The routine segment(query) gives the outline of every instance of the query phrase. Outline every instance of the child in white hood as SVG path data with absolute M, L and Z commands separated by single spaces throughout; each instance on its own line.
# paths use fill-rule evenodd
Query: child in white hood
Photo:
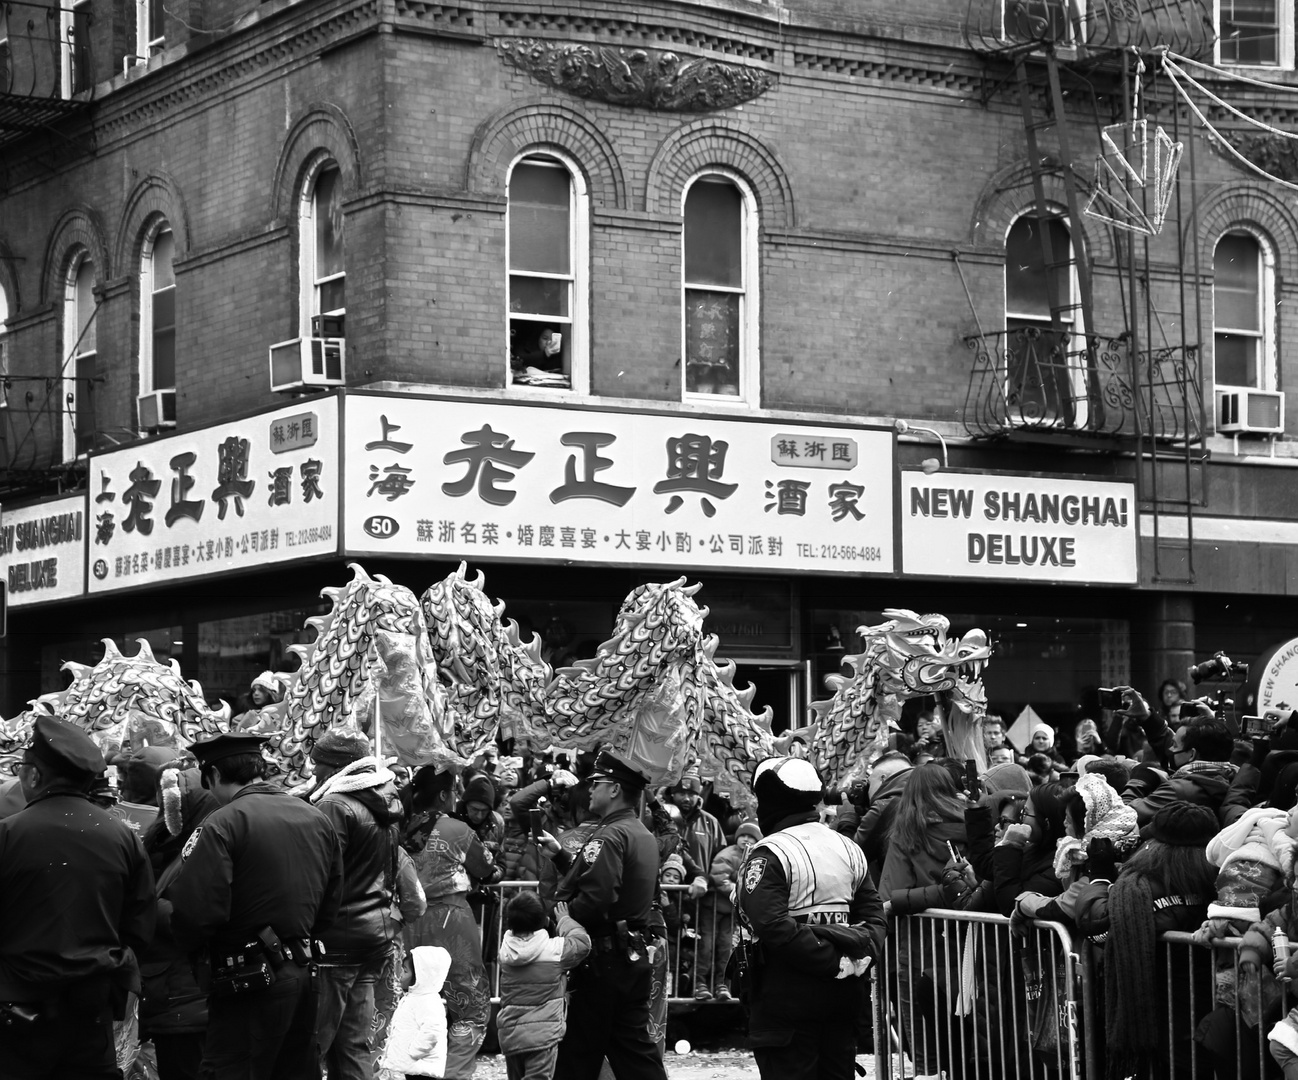
M 552 1080 L 557 1062 L 558 1046 L 566 1031 L 566 973 L 584 960 L 592 948 L 588 933 L 569 915 L 565 902 L 555 905 L 556 937 L 551 938 L 545 928 L 544 906 L 536 892 L 521 892 L 510 902 L 505 915 L 507 929 L 499 948 L 501 1005 L 497 1020 L 499 1042 L 506 1059 L 508 1080 Z
M 389 1026 L 388 1039 L 380 1067 L 387 1075 L 411 1077 L 442 1077 L 445 1073 L 447 1053 L 447 1024 L 446 1011 L 440 993 L 451 963 L 450 953 L 440 946 L 419 946 L 411 950 L 410 959 L 416 980 L 398 1004 Z

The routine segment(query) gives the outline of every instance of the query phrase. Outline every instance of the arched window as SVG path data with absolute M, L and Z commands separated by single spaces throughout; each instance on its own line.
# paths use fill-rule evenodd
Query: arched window
M 1081 326 L 1074 326 L 1079 297 L 1072 239 L 1068 221 L 1056 214 L 1043 222 L 1049 244 L 1043 242 L 1041 219 L 1034 208 L 1016 217 L 1007 232 L 1005 254 L 1005 400 L 1012 422 L 1080 425 L 1086 421 L 1085 370 Z M 1056 316 L 1060 329 L 1054 329 Z
M 65 460 L 72 460 L 92 449 L 95 427 L 94 382 L 97 372 L 97 356 L 96 301 L 94 295 L 96 272 L 94 263 L 84 251 L 73 257 L 65 282 L 63 313 L 63 354 L 64 412 L 63 437 Z
M 1214 382 L 1219 387 L 1272 390 L 1276 383 L 1275 318 L 1274 288 L 1275 262 L 1270 247 L 1251 231 L 1238 229 L 1227 233 L 1219 240 L 1214 253 L 1213 317 L 1214 333 Z
M 146 242 L 141 252 L 139 374 L 140 383 L 139 416 L 140 431 L 146 431 L 175 425 L 176 349 L 176 291 L 173 265 L 174 253 L 174 234 L 164 221 Z
M 685 188 L 683 211 L 683 393 L 686 399 L 701 396 L 715 402 L 718 397 L 756 406 L 760 394 L 758 344 L 757 204 L 750 190 L 737 176 L 718 169 L 696 176 Z
M 343 192 L 340 171 L 336 164 L 327 161 L 316 170 L 304 190 L 300 212 L 300 279 L 302 288 L 300 330 L 301 336 L 342 337 L 346 310 L 345 242 L 345 217 L 342 206 Z
M 507 222 L 509 384 L 520 386 L 541 386 L 573 389 L 585 393 L 588 388 L 587 325 L 587 269 L 588 203 L 585 179 L 573 163 L 553 152 L 527 154 L 514 164 L 509 174 Z

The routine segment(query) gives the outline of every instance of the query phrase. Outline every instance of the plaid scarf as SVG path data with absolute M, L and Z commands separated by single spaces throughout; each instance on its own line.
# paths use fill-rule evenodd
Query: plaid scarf
M 1212 775 L 1229 782 L 1233 780 L 1239 767 L 1229 762 L 1193 760 L 1175 771 L 1172 776 L 1177 777 L 1195 775 Z

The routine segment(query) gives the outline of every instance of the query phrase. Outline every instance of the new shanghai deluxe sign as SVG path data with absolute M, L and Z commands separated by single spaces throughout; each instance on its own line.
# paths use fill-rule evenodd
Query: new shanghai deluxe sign
M 903 572 L 909 575 L 1039 581 L 1080 584 L 1136 584 L 1138 575 L 1136 500 L 1132 483 L 999 474 L 979 474 L 945 471 L 929 475 L 909 469 L 902 474 L 901 496 Z
M 893 436 L 888 430 L 775 420 L 771 421 L 392 396 L 347 394 L 344 407 L 344 542 L 346 553 L 650 566 L 890 575 L 894 571 Z

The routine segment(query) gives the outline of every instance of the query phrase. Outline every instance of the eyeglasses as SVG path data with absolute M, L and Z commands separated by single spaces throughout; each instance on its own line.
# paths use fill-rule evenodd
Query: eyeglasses
M 620 782 L 609 779 L 597 779 L 590 782 L 592 787 L 598 785 L 603 784 L 614 785 Z
M 1018 818 L 1002 817 L 998 821 L 998 825 L 1003 828 L 1019 823 Z

